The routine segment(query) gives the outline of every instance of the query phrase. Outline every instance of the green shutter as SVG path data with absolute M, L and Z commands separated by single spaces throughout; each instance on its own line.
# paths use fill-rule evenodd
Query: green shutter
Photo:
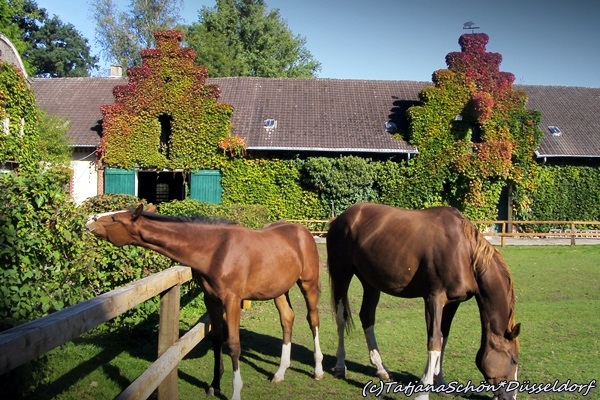
M 221 174 L 219 170 L 202 170 L 191 173 L 190 186 L 190 197 L 196 200 L 209 203 L 220 204 L 222 199 Z
M 104 172 L 104 184 L 105 188 L 104 192 L 107 194 L 122 194 L 135 195 L 135 170 L 128 170 L 112 168 L 106 168 Z

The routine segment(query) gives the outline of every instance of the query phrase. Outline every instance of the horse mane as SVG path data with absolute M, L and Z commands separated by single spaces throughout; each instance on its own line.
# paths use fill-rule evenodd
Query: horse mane
M 237 225 L 237 222 L 233 221 L 223 218 L 217 218 L 198 215 L 195 215 L 191 217 L 179 216 L 173 216 L 153 213 L 144 211 L 141 215 L 148 219 L 155 221 L 165 222 L 188 223 L 193 223 L 215 225 Z
M 482 276 L 494 262 L 506 280 L 508 285 L 509 315 L 508 328 L 511 329 L 515 326 L 515 300 L 512 275 L 506 262 L 496 247 L 491 244 L 467 218 L 463 217 L 461 223 L 463 232 L 467 238 L 472 244 L 473 249 L 472 258 L 472 265 L 473 271 L 476 277 Z

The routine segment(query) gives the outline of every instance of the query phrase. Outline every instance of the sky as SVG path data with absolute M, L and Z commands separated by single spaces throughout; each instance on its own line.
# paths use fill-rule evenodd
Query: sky
M 499 69 L 515 74 L 515 84 L 595 87 L 600 89 L 600 24 L 597 20 L 600 15 L 600 0 L 594 0 L 393 0 L 265 0 L 269 9 L 279 9 L 282 18 L 293 33 L 306 38 L 306 47 L 321 65 L 318 78 L 374 80 L 405 80 L 430 82 L 433 71 L 447 68 L 444 57 L 450 52 L 460 51 L 458 40 L 461 35 L 473 31 L 463 29 L 464 22 L 473 21 L 479 29 L 474 32 L 485 33 L 489 36 L 487 51 L 502 54 L 503 60 Z M 94 56 L 101 52 L 95 42 L 95 24 L 91 16 L 90 2 L 85 0 L 37 0 L 38 6 L 59 17 L 63 23 L 71 23 L 89 42 Z M 181 15 L 183 23 L 198 22 L 198 12 L 202 6 L 214 7 L 217 0 L 185 0 Z M 109 64 L 102 59 L 102 67 L 97 75 L 108 75 Z M 116 0 L 124 12 L 130 0 Z

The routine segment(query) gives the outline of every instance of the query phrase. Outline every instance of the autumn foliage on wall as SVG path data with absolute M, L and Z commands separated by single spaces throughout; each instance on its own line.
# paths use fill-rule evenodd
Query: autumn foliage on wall
M 449 53 L 445 58 L 449 69 L 435 71 L 433 75 L 434 86 L 424 88 L 420 94 L 423 105 L 411 108 L 408 112 L 411 125 L 410 142 L 419 148 L 419 156 L 415 161 L 415 171 L 429 176 L 429 196 L 441 204 L 449 204 L 459 208 L 472 218 L 483 219 L 496 219 L 496 209 L 502 188 L 508 184 L 532 189 L 537 165 L 533 159 L 534 150 L 538 146 L 542 133 L 537 127 L 540 120 L 540 113 L 526 109 L 527 97 L 525 91 L 513 89 L 514 74 L 500 71 L 501 54 L 486 52 L 487 34 L 463 34 L 458 41 L 462 51 Z M 517 200 L 516 208 L 527 207 L 528 201 L 526 196 Z
M 218 142 L 230 136 L 232 106 L 218 101 L 220 90 L 218 86 L 205 83 L 208 73 L 205 67 L 194 66 L 195 53 L 191 48 L 181 48 L 182 34 L 179 30 L 155 32 L 157 48 L 141 50 L 142 64 L 127 69 L 128 83 L 114 87 L 115 104 L 102 106 L 103 124 L 103 135 L 99 149 L 105 166 L 129 169 L 134 168 L 205 169 L 218 168 L 226 157 Z

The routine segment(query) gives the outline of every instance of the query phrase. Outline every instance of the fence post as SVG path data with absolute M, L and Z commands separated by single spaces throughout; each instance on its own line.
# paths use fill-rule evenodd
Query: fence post
M 160 305 L 159 325 L 158 354 L 159 358 L 172 345 L 179 339 L 179 325 L 180 303 L 180 289 L 181 285 L 176 285 L 161 294 Z M 178 379 L 177 368 L 174 368 L 158 387 L 158 400 L 176 400 L 178 397 Z
M 573 223 L 571 223 L 571 246 L 574 246 L 576 244 L 575 241 L 575 224 Z
M 506 232 L 506 222 L 504 221 L 503 220 L 502 225 L 501 234 L 502 232 L 501 239 L 501 247 L 504 247 L 505 245 L 505 235 L 504 235 Z

